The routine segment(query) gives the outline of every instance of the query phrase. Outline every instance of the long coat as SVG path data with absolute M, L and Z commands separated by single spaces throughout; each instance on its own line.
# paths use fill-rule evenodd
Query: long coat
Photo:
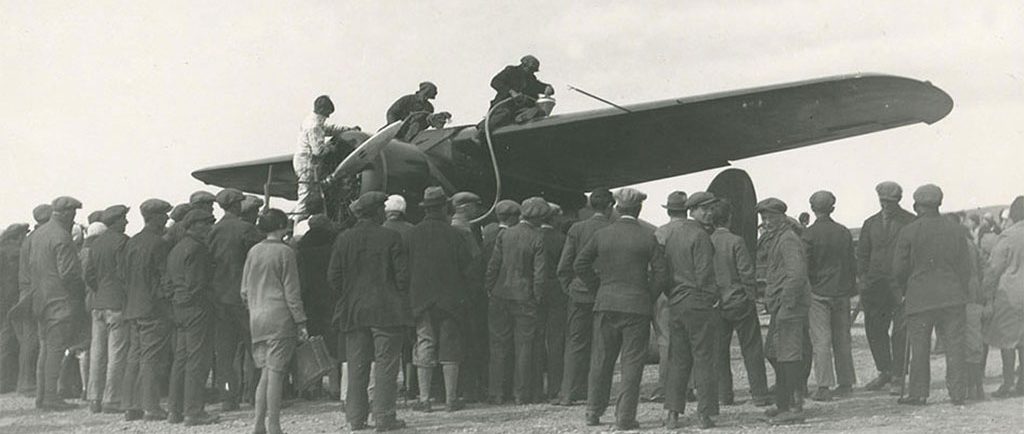
M 988 266 L 984 273 L 983 285 L 990 290 L 994 290 L 994 297 L 987 302 L 991 305 L 992 315 L 984 330 L 984 339 L 987 344 L 1005 349 L 1024 344 L 1024 222 L 1017 222 L 1001 234 L 990 256 Z
M 768 230 L 758 241 L 758 257 L 765 260 L 766 295 L 768 311 L 776 315 L 779 320 L 799 318 L 807 318 L 809 314 L 811 288 L 809 283 L 803 242 L 790 227 Z
M 29 276 L 31 287 L 34 292 L 33 309 L 37 317 L 43 317 L 50 321 L 71 320 L 79 308 L 77 301 L 84 298 L 84 285 L 81 265 L 77 249 L 72 240 L 70 231 L 64 228 L 58 220 L 54 219 L 39 228 L 31 238 L 29 265 L 30 271 Z

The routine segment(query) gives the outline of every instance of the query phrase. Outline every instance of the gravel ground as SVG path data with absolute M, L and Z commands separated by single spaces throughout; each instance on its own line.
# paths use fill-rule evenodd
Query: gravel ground
M 742 432 L 915 432 L 928 433 L 951 432 L 1024 432 L 1024 398 L 985 401 L 958 408 L 949 404 L 943 381 L 944 359 L 940 356 L 932 359 L 933 379 L 931 396 L 927 407 L 896 406 L 894 398 L 885 393 L 864 391 L 859 386 L 852 396 L 826 403 L 807 401 L 808 422 L 803 426 L 769 427 L 761 416 L 763 410 L 748 403 L 722 408 L 715 431 Z M 583 425 L 583 407 L 564 408 L 547 405 L 503 406 L 470 405 L 466 410 L 451 414 L 440 411 L 429 414 L 413 413 L 407 403 L 399 402 L 399 416 L 412 427 L 401 432 L 464 433 L 532 433 L 605 432 L 611 429 L 611 409 L 602 420 L 606 425 L 591 428 Z M 208 410 L 221 416 L 221 422 L 211 426 L 187 428 L 162 422 L 125 422 L 121 415 L 92 415 L 84 407 L 64 413 L 46 413 L 35 410 L 31 399 L 9 394 L 0 396 L 0 432 L 8 434 L 54 432 L 129 433 L 178 433 L 251 432 L 251 408 L 220 414 L 215 404 Z M 348 432 L 338 403 L 297 401 L 284 410 L 282 425 L 288 434 Z M 859 385 L 869 382 L 875 375 L 862 324 L 858 323 L 854 329 L 854 355 Z M 664 414 L 660 404 L 642 403 L 638 413 L 642 432 L 665 432 L 660 422 Z M 749 400 L 742 360 L 734 339 L 733 366 L 738 400 Z M 992 393 L 1000 382 L 1000 365 L 998 352 L 994 351 L 989 356 L 986 390 Z M 642 393 L 647 394 L 657 383 L 657 366 L 647 366 Z M 692 425 L 680 431 L 699 431 L 689 412 L 685 417 Z

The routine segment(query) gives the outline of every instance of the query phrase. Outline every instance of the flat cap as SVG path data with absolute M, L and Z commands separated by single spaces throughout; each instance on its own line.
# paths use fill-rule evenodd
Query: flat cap
M 502 216 L 517 215 L 521 213 L 520 205 L 515 201 L 506 199 L 498 202 L 495 206 L 495 214 Z
M 100 221 L 98 221 L 89 224 L 85 231 L 84 236 L 86 239 L 90 239 L 100 235 L 104 233 L 108 229 L 107 225 Z
M 113 205 L 105 209 L 102 216 L 101 221 L 105 224 L 109 226 L 121 219 L 125 217 L 129 211 L 129 207 L 120 204 L 118 205 Z
M 448 198 L 442 187 L 436 186 L 429 186 L 424 191 L 423 200 L 419 203 L 420 207 L 435 207 L 444 205 L 447 202 Z
M 772 197 L 761 201 L 756 204 L 755 209 L 758 212 L 771 212 L 775 213 L 784 214 L 788 210 L 788 206 L 782 200 Z
M 308 219 L 308 224 L 310 229 L 327 229 L 331 227 L 332 223 L 330 219 L 324 214 L 315 214 Z
M 90 223 L 98 222 L 102 220 L 103 212 L 103 210 L 97 210 L 88 214 L 87 219 L 87 223 L 92 224 Z
M 29 225 L 25 223 L 16 223 L 8 226 L 0 235 L 0 239 L 14 238 L 18 236 L 26 234 L 29 230 Z
M 454 194 L 451 199 L 453 206 L 459 206 L 471 203 L 479 203 L 481 200 L 479 196 L 471 192 L 463 191 Z
M 700 191 L 692 194 L 686 201 L 686 209 L 692 209 L 698 207 L 707 206 L 716 203 L 719 199 L 709 192 Z
M 638 190 L 631 188 L 622 188 L 614 193 L 614 197 L 618 206 L 625 208 L 637 208 L 641 206 L 643 202 L 647 198 L 646 194 Z
M 43 223 L 49 220 L 53 212 L 53 207 L 49 204 L 42 204 L 35 207 L 32 212 L 34 220 L 38 223 Z
M 244 201 L 245 195 L 239 190 L 232 188 L 228 188 L 220 191 L 215 197 L 216 202 L 222 207 L 228 207 L 236 203 Z
M 169 216 L 172 219 L 176 222 L 181 222 L 187 214 L 187 213 L 193 209 L 190 203 L 183 203 L 176 206 L 170 211 Z
M 407 205 L 404 197 L 398 194 L 389 196 L 385 202 L 385 212 L 399 212 L 403 213 L 406 211 Z
M 820 190 L 812 194 L 809 199 L 809 203 L 812 211 L 819 212 L 831 212 L 834 208 L 836 199 L 833 193 L 824 190 Z
M 379 207 L 382 207 L 387 199 L 387 195 L 378 191 L 370 191 L 362 195 L 355 201 L 350 204 L 349 207 L 351 211 L 357 214 L 362 214 Z
M 195 205 L 193 204 L 206 203 L 212 203 L 216 200 L 216 196 L 209 192 L 200 190 L 193 193 L 189 196 L 189 203 Z
M 82 208 L 82 203 L 76 199 L 72 197 L 66 196 L 62 196 L 53 200 L 52 207 L 54 212 L 65 212 L 75 210 Z
M 601 201 L 605 201 L 609 203 L 615 202 L 611 191 L 605 188 L 599 188 L 592 191 L 589 197 L 589 202 L 592 206 L 595 200 Z
M 891 181 L 885 181 L 878 184 L 875 189 L 880 200 L 899 201 L 902 197 L 902 189 L 900 185 Z
M 687 209 L 686 204 L 688 197 L 686 192 L 680 191 L 673 191 L 668 197 L 665 205 L 662 207 L 670 211 L 684 211 Z
M 211 224 L 215 222 L 215 218 L 212 213 L 202 209 L 191 209 L 185 216 L 181 224 L 183 224 L 185 229 L 189 229 L 195 224 L 199 222 L 209 222 Z
M 555 216 L 560 215 L 562 214 L 562 210 L 561 206 L 556 203 L 548 202 L 549 210 L 548 216 Z
M 921 186 L 914 192 L 913 197 L 915 204 L 930 206 L 937 206 L 941 205 L 943 197 L 943 192 L 939 187 L 933 184 L 928 184 Z
M 522 218 L 527 219 L 543 218 L 547 216 L 550 210 L 548 203 L 543 198 L 537 197 L 532 197 L 523 201 L 521 207 L 521 214 Z
M 421 91 L 432 89 L 437 90 L 437 86 L 433 83 L 428 81 L 424 81 L 419 84 L 417 88 Z
M 257 196 L 246 195 L 241 205 L 241 212 L 245 213 L 253 211 L 263 207 L 265 203 L 263 199 Z
M 166 214 L 170 212 L 173 208 L 171 204 L 161 199 L 152 198 L 145 201 L 140 205 L 139 209 L 142 214 L 145 215 Z

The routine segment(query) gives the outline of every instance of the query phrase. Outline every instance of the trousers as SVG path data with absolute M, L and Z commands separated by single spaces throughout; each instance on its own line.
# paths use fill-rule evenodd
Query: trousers
M 248 313 L 245 307 L 241 305 L 217 304 L 215 308 L 217 314 L 215 320 L 214 345 L 214 375 L 216 383 L 222 402 L 237 405 L 243 393 L 248 393 L 254 384 L 255 370 L 251 354 L 251 339 Z
M 933 328 L 946 345 L 946 385 L 950 398 L 954 400 L 966 399 L 967 390 L 965 373 L 966 361 L 965 344 L 964 340 L 966 324 L 966 310 L 964 305 L 935 309 L 907 315 L 907 329 L 910 342 L 910 362 L 909 393 L 911 397 L 924 398 L 929 397 L 930 381 L 930 367 L 931 337 Z
M 902 307 L 897 298 L 893 289 L 885 284 L 878 284 L 861 294 L 860 302 L 864 312 L 865 332 L 877 371 L 899 377 L 905 376 L 904 365 L 906 338 L 906 323 Z
M 122 407 L 126 410 L 144 410 L 151 413 L 159 413 L 160 389 L 160 374 L 167 364 L 167 345 L 170 338 L 172 324 L 167 318 L 157 317 L 140 318 L 128 321 L 129 337 L 129 348 L 123 385 L 123 400 Z
M 373 366 L 374 384 L 372 401 L 374 420 L 378 422 L 392 418 L 396 415 L 397 380 L 404 327 L 366 327 L 345 331 L 348 373 L 349 378 L 347 386 L 345 408 L 346 418 L 351 425 L 361 424 L 366 422 L 370 409 L 369 397 L 367 392 L 371 373 L 371 362 Z
M 57 388 L 64 354 L 70 345 L 70 339 L 72 322 L 68 319 L 44 318 L 39 319 L 38 328 L 40 340 L 39 345 L 39 355 L 36 367 L 36 380 L 37 384 L 36 403 L 40 405 L 58 400 Z
M 587 395 L 587 385 L 590 365 L 591 347 L 593 336 L 593 303 L 580 303 L 569 301 L 567 308 L 567 319 L 566 340 L 563 361 L 564 366 L 561 389 L 559 398 L 564 402 L 586 399 Z
M 18 329 L 18 333 L 17 337 L 19 345 L 18 360 L 18 369 L 17 392 L 24 394 L 35 393 L 36 389 L 36 379 L 37 371 L 36 366 L 39 359 L 39 355 L 41 338 L 38 333 L 38 323 L 34 320 L 24 321 Z
M 734 398 L 733 385 L 733 379 L 731 369 L 731 342 L 734 331 L 737 336 L 747 375 L 751 396 L 755 399 L 762 399 L 768 397 L 768 392 L 764 350 L 760 326 L 755 304 L 752 302 L 745 306 L 724 310 L 721 315 L 721 325 L 718 329 L 718 345 L 716 359 L 716 364 L 719 400 L 730 400 Z
M 16 390 L 19 371 L 19 343 L 15 335 L 13 327 L 9 324 L 6 312 L 0 312 L 0 393 L 7 393 Z
M 87 390 L 89 400 L 106 402 L 115 407 L 121 404 L 122 383 L 124 375 L 128 348 L 128 329 L 122 319 L 122 311 L 107 309 L 97 309 L 92 311 L 92 339 L 90 347 L 90 370 Z
M 588 385 L 587 413 L 600 417 L 609 405 L 612 379 L 616 358 L 620 359 L 621 381 L 615 412 L 616 420 L 620 425 L 635 421 L 641 381 L 650 335 L 651 318 L 644 315 L 610 311 L 599 311 L 594 314 L 594 334 Z
M 173 309 L 175 333 L 174 356 L 171 372 L 168 399 L 170 412 L 194 417 L 204 413 L 204 393 L 206 381 L 209 375 L 212 361 L 213 343 L 213 326 L 211 307 L 191 303 L 175 305 Z
M 556 397 L 562 383 L 567 315 L 567 308 L 566 297 L 560 293 L 555 296 L 550 296 L 545 299 L 539 310 L 540 316 L 539 320 L 541 339 L 537 339 L 536 360 L 538 364 L 537 373 L 545 373 L 535 378 L 535 389 L 538 394 L 542 394 L 548 399 Z
M 538 314 L 538 307 L 531 302 L 526 302 L 491 298 L 488 315 L 490 336 L 490 366 L 489 395 L 497 400 L 503 396 L 506 382 L 506 372 L 510 360 L 514 360 L 513 379 L 513 395 L 517 402 L 533 402 L 536 392 L 534 379 L 535 371 L 534 352 L 535 340 L 537 336 Z
M 813 362 L 816 381 L 818 387 L 832 387 L 836 386 L 838 375 L 838 385 L 851 386 L 857 382 L 853 365 L 850 308 L 850 299 L 843 297 L 821 297 L 812 295 L 809 311 L 810 336 L 813 353 Z
M 718 401 L 715 362 L 715 357 L 718 346 L 718 334 L 717 327 L 721 322 L 719 310 L 710 308 L 702 309 L 692 309 L 680 306 L 669 306 L 669 333 L 668 382 L 665 397 L 665 409 L 681 413 L 685 411 L 687 400 L 687 386 L 692 375 L 696 388 L 699 392 L 698 413 L 711 416 L 717 408 Z

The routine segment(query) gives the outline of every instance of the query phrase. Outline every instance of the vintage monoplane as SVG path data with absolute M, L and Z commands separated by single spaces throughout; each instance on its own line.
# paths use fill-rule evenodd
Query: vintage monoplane
M 336 220 L 344 220 L 345 205 L 361 192 L 376 190 L 406 196 L 413 219 L 425 186 L 440 185 L 450 194 L 464 189 L 478 193 L 488 205 L 505 198 L 518 200 L 537 195 L 559 204 L 571 214 L 585 206 L 585 193 L 599 187 L 612 188 L 727 166 L 733 161 L 923 122 L 929 124 L 942 120 L 953 108 L 953 99 L 942 90 L 928 82 L 890 75 L 865 74 L 836 77 L 550 116 L 523 124 L 507 125 L 481 135 L 476 124 L 424 130 L 407 142 L 389 138 L 383 146 L 355 148 L 342 176 L 348 180 L 344 194 L 327 194 L 326 212 Z M 297 180 L 290 155 L 212 167 L 194 171 L 192 176 L 205 183 L 275 197 L 295 200 Z M 755 192 L 749 177 L 742 170 L 730 169 L 719 175 L 708 189 L 736 203 L 733 228 L 752 244 L 756 233 Z M 368 140 L 369 134 L 352 132 L 347 139 L 359 143 Z

